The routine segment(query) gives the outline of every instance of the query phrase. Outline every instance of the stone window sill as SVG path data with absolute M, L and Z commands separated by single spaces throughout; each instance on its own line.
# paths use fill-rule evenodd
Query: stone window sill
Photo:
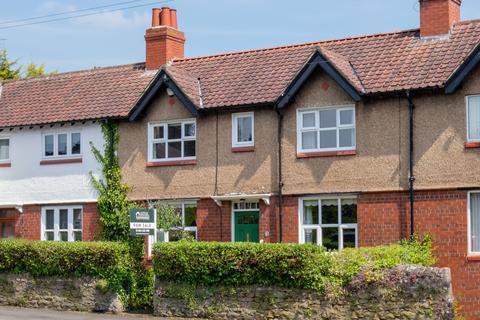
M 40 161 L 40 165 L 52 165 L 67 164 L 82 163 L 82 158 L 70 158 L 68 159 L 58 159 L 44 160 Z
M 464 144 L 464 148 L 467 149 L 471 149 L 480 148 L 480 142 L 465 142 Z
M 147 162 L 146 166 L 149 167 L 155 167 L 174 166 L 179 166 L 192 165 L 196 165 L 198 161 L 194 160 L 174 160 L 172 161 L 165 161 L 151 162 Z
M 3 162 L 5 163 L 0 163 L 0 168 L 7 168 L 11 167 L 11 163 L 9 162 Z
M 342 156 L 353 156 L 357 155 L 356 150 L 344 150 L 340 151 L 336 151 L 316 152 L 306 152 L 300 153 L 302 152 L 297 153 L 297 158 L 304 158 L 321 157 Z
M 255 151 L 255 147 L 253 146 L 246 146 L 244 147 L 232 147 L 232 152 L 236 153 L 247 152 L 253 152 Z
M 473 262 L 475 261 L 480 262 L 480 255 L 469 255 L 471 256 L 467 256 L 467 261 L 471 261 Z

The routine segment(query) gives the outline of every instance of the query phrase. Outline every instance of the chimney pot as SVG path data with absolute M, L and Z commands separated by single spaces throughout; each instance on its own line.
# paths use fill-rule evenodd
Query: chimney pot
M 462 0 L 419 0 L 420 4 L 420 37 L 437 36 L 449 34 L 454 24 L 460 21 L 461 4 Z
M 166 7 L 164 7 L 161 9 L 160 16 L 160 24 L 163 26 L 167 26 L 171 27 L 171 21 L 170 8 Z
M 153 8 L 152 11 L 152 27 L 156 27 L 160 26 L 160 13 L 161 9 L 157 8 Z
M 177 16 L 176 9 L 170 9 L 171 22 L 171 26 L 176 29 L 178 29 Z

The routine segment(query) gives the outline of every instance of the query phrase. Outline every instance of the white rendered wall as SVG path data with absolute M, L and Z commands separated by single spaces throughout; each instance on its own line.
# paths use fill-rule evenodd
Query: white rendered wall
M 19 206 L 27 204 L 70 203 L 97 201 L 97 194 L 90 181 L 90 172 L 100 177 L 101 168 L 91 152 L 90 141 L 98 148 L 103 151 L 104 140 L 102 135 L 100 124 L 89 122 L 85 124 L 76 123 L 72 126 L 69 124 L 62 127 L 58 125 L 53 127 L 47 126 L 40 128 L 36 127 L 30 130 L 27 126 L 22 129 L 6 130 L 0 131 L 0 136 L 10 136 L 10 157 L 11 167 L 0 167 L 0 207 L 15 205 Z M 43 149 L 42 140 L 42 133 L 71 132 L 81 132 L 81 145 L 82 163 L 77 163 L 46 165 L 40 165 L 41 160 L 45 160 L 42 156 Z

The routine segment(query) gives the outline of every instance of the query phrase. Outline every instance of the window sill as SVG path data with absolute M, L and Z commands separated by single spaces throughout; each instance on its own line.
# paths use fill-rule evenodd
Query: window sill
M 474 262 L 476 261 L 480 262 L 480 255 L 468 255 L 466 259 L 468 260 L 466 261 L 470 261 Z
M 65 164 L 82 163 L 82 158 L 69 158 L 67 159 L 58 159 L 44 160 L 40 161 L 40 165 L 50 165 Z
M 11 163 L 9 162 L 3 162 L 5 163 L 0 163 L 0 168 L 7 168 L 11 167 Z
M 464 148 L 467 149 L 469 149 L 480 148 L 480 142 L 465 142 L 464 144 Z
M 146 166 L 149 167 L 154 167 L 173 166 L 180 166 L 191 165 L 195 165 L 197 164 L 197 160 L 173 160 L 171 161 L 165 161 L 151 162 L 147 162 Z
M 353 156 L 357 154 L 355 150 L 342 150 L 340 151 L 329 151 L 321 152 L 323 151 L 317 152 L 297 152 L 297 158 L 302 158 L 321 157 L 342 156 Z
M 232 152 L 236 153 L 247 152 L 253 152 L 255 151 L 255 147 L 253 146 L 245 146 L 243 147 L 232 147 Z

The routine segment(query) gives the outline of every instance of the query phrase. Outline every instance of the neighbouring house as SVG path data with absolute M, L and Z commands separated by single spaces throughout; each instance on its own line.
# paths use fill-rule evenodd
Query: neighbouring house
M 432 235 L 439 266 L 449 266 L 452 271 L 454 292 L 467 319 L 480 319 L 480 124 L 480 20 L 460 21 L 461 0 L 420 0 L 420 29 L 272 48 L 191 58 L 184 58 L 184 35 L 178 28 L 176 10 L 168 8 L 153 9 L 152 27 L 146 30 L 146 59 L 144 63 L 62 74 L 35 79 L 3 82 L 0 101 L 0 200 L 2 219 L 11 219 L 15 236 L 42 239 L 75 240 L 77 231 L 83 231 L 83 240 L 92 239 L 99 232 L 98 215 L 95 209 L 95 193 L 88 181 L 90 170 L 99 175 L 99 168 L 90 154 L 89 141 L 101 146 L 100 121 L 118 121 L 120 137 L 118 154 L 125 182 L 132 186 L 131 199 L 141 201 L 159 200 L 176 206 L 186 229 L 201 241 L 240 241 L 312 243 L 335 249 L 391 243 L 410 237 L 411 233 Z M 75 228 L 76 208 L 82 208 L 83 230 Z M 80 138 L 80 155 L 73 153 Z

